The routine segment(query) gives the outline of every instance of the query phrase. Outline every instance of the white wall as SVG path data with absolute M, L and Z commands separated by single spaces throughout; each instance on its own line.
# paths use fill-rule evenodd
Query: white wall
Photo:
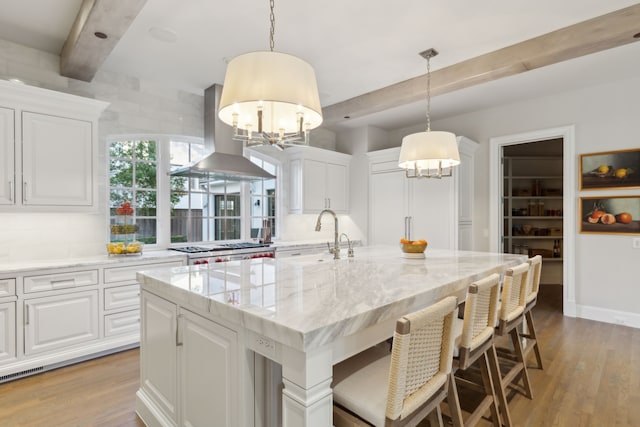
M 640 114 L 640 78 L 634 78 L 521 102 L 449 118 L 435 122 L 433 128 L 450 130 L 459 135 L 464 135 L 480 143 L 475 155 L 474 250 L 489 250 L 489 236 L 484 234 L 489 228 L 489 203 L 500 203 L 496 200 L 489 200 L 489 138 L 569 125 L 575 125 L 576 154 L 574 161 L 578 172 L 579 154 L 604 151 L 640 148 L 637 125 Z M 575 283 L 577 311 L 577 316 L 640 327 L 640 306 L 637 302 L 640 298 L 640 250 L 632 248 L 632 236 L 577 234 Z M 574 193 L 564 195 L 576 199 L 581 196 L 616 195 L 640 195 L 639 189 L 608 191 L 578 191 L 577 177 Z M 573 226 L 578 233 L 578 218 L 574 218 Z

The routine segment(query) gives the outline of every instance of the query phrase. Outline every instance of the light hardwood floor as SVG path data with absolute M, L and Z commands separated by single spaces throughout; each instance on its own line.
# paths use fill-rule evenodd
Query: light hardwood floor
M 543 286 L 534 314 L 545 366 L 544 370 L 530 369 L 534 395 L 534 401 L 516 393 L 509 404 L 513 419 L 517 426 L 618 427 L 640 427 L 640 330 L 622 326 L 562 317 L 562 287 Z M 135 413 L 135 392 L 139 386 L 138 353 L 136 349 L 44 373 L 0 385 L 0 426 L 65 426 L 128 426 L 144 426 Z M 490 422 L 482 420 L 481 426 L 490 426 Z

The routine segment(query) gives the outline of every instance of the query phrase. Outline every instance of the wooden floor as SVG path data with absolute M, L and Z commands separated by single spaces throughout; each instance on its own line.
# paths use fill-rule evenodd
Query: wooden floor
M 513 420 L 517 426 L 618 427 L 640 427 L 640 330 L 622 326 L 562 317 L 562 287 L 542 287 L 534 315 L 543 353 L 544 370 L 530 369 L 534 395 L 533 402 L 520 394 L 513 396 L 510 405 Z M 135 413 L 135 391 L 139 388 L 138 350 L 132 350 L 0 385 L 0 426 L 58 427 L 75 426 L 144 426 Z M 489 422 L 482 421 L 482 426 L 491 426 Z

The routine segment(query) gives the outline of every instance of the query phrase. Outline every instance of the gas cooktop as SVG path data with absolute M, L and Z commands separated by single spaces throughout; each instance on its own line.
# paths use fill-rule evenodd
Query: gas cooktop
M 237 243 L 230 243 L 222 244 L 210 247 L 193 246 L 175 247 L 169 249 L 185 253 L 197 253 L 219 251 L 227 250 L 232 249 L 245 249 L 258 248 L 269 247 L 270 245 L 265 243 L 243 242 Z

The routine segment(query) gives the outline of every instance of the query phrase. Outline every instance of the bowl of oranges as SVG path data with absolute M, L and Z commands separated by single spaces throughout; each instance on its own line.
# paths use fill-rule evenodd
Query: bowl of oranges
M 404 238 L 400 239 L 400 248 L 404 254 L 420 254 L 423 256 L 427 246 L 427 241 L 423 239 L 419 240 L 410 240 Z

